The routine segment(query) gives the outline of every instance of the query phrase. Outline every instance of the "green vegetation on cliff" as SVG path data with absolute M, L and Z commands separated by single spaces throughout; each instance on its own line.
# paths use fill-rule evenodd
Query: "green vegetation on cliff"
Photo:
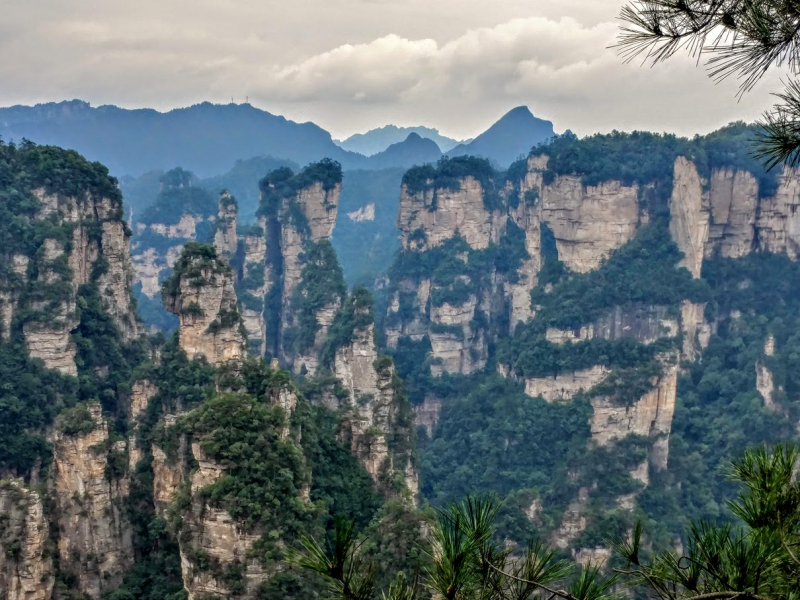
M 438 190 L 459 191 L 465 178 L 471 177 L 478 181 L 483 189 L 483 201 L 487 210 L 495 210 L 503 208 L 500 193 L 501 184 L 499 175 L 493 168 L 488 160 L 472 156 L 459 156 L 452 158 L 444 157 L 438 161 L 436 165 L 426 165 L 412 168 L 403 176 L 402 183 L 411 195 L 428 192 L 433 192 L 432 203 L 428 210 L 434 210 L 436 206 L 436 194 Z
M 306 252 L 300 282 L 295 290 L 291 303 L 293 325 L 284 332 L 284 348 L 294 354 L 306 352 L 314 346 L 316 335 L 320 328 L 318 317 L 319 312 L 326 308 L 337 310 L 345 298 L 347 290 L 342 271 L 334 251 L 329 240 L 323 239 L 310 245 Z
M 218 203 L 211 194 L 201 187 L 192 174 L 180 168 L 166 172 L 161 178 L 160 183 L 161 190 L 154 202 L 143 211 L 136 221 L 149 225 L 157 224 L 168 225 L 177 225 L 183 215 L 189 215 L 193 217 L 199 217 L 204 220 L 217 215 Z
M 342 182 L 342 173 L 341 166 L 335 160 L 325 159 L 316 163 L 312 163 L 296 174 L 289 167 L 282 167 L 271 172 L 260 181 L 261 199 L 258 214 L 266 216 L 277 216 L 278 212 L 285 201 L 288 201 L 289 216 L 296 218 L 292 206 L 298 193 L 307 188 L 319 183 L 324 191 L 329 191 Z

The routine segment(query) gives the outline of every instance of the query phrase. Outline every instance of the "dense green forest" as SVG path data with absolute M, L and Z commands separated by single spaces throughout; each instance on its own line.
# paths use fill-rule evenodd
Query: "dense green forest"
M 257 591 L 258 600 L 317 597 L 322 580 L 286 562 L 304 541 L 335 535 L 341 515 L 351 519 L 364 557 L 376 561 L 375 590 L 419 577 L 432 562 L 423 544 L 441 509 L 476 491 L 496 494 L 492 539 L 522 547 L 532 538 L 555 540 L 566 517 L 578 510 L 585 525 L 570 538 L 569 547 L 595 549 L 643 522 L 649 546 L 663 549 L 691 539 L 694 520 L 724 525 L 741 516 L 729 502 L 739 489 L 729 477 L 730 462 L 751 447 L 796 439 L 800 407 L 800 266 L 785 256 L 754 251 L 741 259 L 707 257 L 698 280 L 679 264 L 683 256 L 670 236 L 667 203 L 675 155 L 692 156 L 705 178 L 716 167 L 752 169 L 762 198 L 773 193 L 779 176 L 758 168 L 743 150 L 753 130 L 736 123 L 711 135 L 690 140 L 667 135 L 613 133 L 580 139 L 567 134 L 533 151 L 549 156 L 545 182 L 562 174 L 580 174 L 587 185 L 612 178 L 641 185 L 641 202 L 651 213 L 632 238 L 589 273 L 570 272 L 559 260 L 552 234 L 543 226 L 543 266 L 529 298 L 536 316 L 510 331 L 505 287 L 519 282 L 519 266 L 529 258 L 524 231 L 508 218 L 495 242 L 477 251 L 458 235 L 431 249 L 401 252 L 386 241 L 398 207 L 383 189 L 368 187 L 379 177 L 381 186 L 400 186 L 399 171 L 352 175 L 353 196 L 343 194 L 339 214 L 375 202 L 373 225 L 351 221 L 332 239 L 305 245 L 300 283 L 289 302 L 290 326 L 281 341 L 290 355 L 306 352 L 314 346 L 320 308 L 340 305 L 319 355 L 323 368 L 320 378 L 294 377 L 260 357 L 246 359 L 233 370 L 186 358 L 176 332 L 125 340 L 105 306 L 98 282 L 108 266 L 100 259 L 85 284 L 72 286 L 73 269 L 66 256 L 44 263 L 44 239 L 53 239 L 70 251 L 75 223 L 40 214 L 43 205 L 32 189 L 73 198 L 87 193 L 109 199 L 115 208 L 110 220 L 124 221 L 121 192 L 104 167 L 56 147 L 0 145 L 0 221 L 2 302 L 20 307 L 0 331 L 0 470 L 29 482 L 46 481 L 52 461 L 53 428 L 70 437 L 91 431 L 90 403 L 99 401 L 109 432 L 106 478 L 130 485 L 124 510 L 133 527 L 135 565 L 106 600 L 185 600 L 179 548 L 191 548 L 185 524 L 193 492 L 226 513 L 257 539 L 248 557 L 273 575 Z M 418 504 L 385 495 L 355 457 L 342 428 L 350 414 L 330 407 L 346 396 L 326 376 L 335 351 L 372 324 L 382 357 L 373 366 L 378 372 L 396 365 L 391 387 L 401 400 L 398 428 L 412 425 L 410 407 L 439 402 L 438 422 L 412 435 L 389 437 L 389 452 L 417 457 L 421 484 Z M 163 274 L 166 295 L 177 295 L 180 278 L 202 285 L 198 264 L 219 264 L 210 240 L 218 202 L 189 173 L 180 168 L 161 175 L 159 196 L 137 221 L 175 225 L 183 213 L 200 216 L 208 226 L 186 240 L 181 260 Z M 646 468 L 657 438 L 632 435 L 600 445 L 592 439 L 593 404 L 599 397 L 624 413 L 654 389 L 668 368 L 679 373 L 667 469 Z M 632 314 L 654 306 L 675 320 L 686 301 L 704 306 L 710 341 L 697 360 L 678 359 L 685 340 L 676 332 L 646 341 L 629 334 L 557 344 L 546 336 L 549 328 L 572 331 L 598 322 L 618 308 Z M 284 165 L 261 178 L 259 213 L 267 219 L 267 260 L 275 256 L 275 223 L 286 219 L 304 233 L 309 224 L 294 196 L 315 181 L 328 190 L 349 180 L 335 161 L 323 161 L 296 173 Z M 484 206 L 501 214 L 513 207 L 505 181 L 524 172 L 523 162 L 500 174 L 481 158 L 458 157 L 410 170 L 401 179 L 411 193 L 457 187 L 464 176 L 474 176 L 485 188 Z M 431 332 L 462 336 L 463 327 L 431 322 L 431 309 L 462 305 L 477 298 L 469 330 L 486 338 L 487 366 L 469 375 L 432 375 Z M 28 354 L 24 325 L 49 320 L 66 299 L 74 298 L 77 377 L 57 373 Z M 190 472 L 197 467 L 186 443 L 192 442 L 225 473 L 200 491 L 183 488 L 172 510 L 160 514 L 154 502 L 154 446 Z M 527 395 L 525 380 L 549 378 L 596 366 L 609 370 L 605 380 L 560 402 Z M 224 566 L 196 548 L 183 557 L 223 581 L 234 596 L 243 594 L 246 568 L 239 562 Z M 128 411 L 134 383 L 147 380 L 158 388 L 141 417 L 132 421 Z M 280 325 L 280 284 L 265 298 L 239 298 L 264 308 L 270 336 Z M 166 250 L 176 239 L 135 231 L 133 247 Z M 139 296 L 138 312 L 149 323 L 164 323 L 160 301 Z M 135 433 L 142 460 L 134 466 L 112 446 Z M 416 339 L 403 335 L 389 348 L 385 331 L 413 324 L 425 328 Z M 774 392 L 765 399 L 756 387 L 760 368 L 769 369 Z M 70 598 L 75 576 L 65 570 L 56 572 L 60 593 Z M 289 413 L 274 400 L 281 392 L 291 392 L 298 402 Z M 392 253 L 385 283 L 373 290 L 355 283 L 372 284 Z M 424 280 L 431 284 L 426 306 L 419 306 L 417 289 Z M 256 289 L 264 282 L 252 273 L 237 291 Z M 24 277 L 13 268 L 15 254 L 27 257 Z M 239 165 L 249 178 L 261 166 Z M 387 315 L 387 304 L 396 298 L 397 310 Z M 774 353 L 765 352 L 766 340 L 774 339 Z M 100 228 L 86 228 L 96 243 Z M 574 559 L 566 546 L 557 556 Z M 39 279 L 42 264 L 53 274 Z

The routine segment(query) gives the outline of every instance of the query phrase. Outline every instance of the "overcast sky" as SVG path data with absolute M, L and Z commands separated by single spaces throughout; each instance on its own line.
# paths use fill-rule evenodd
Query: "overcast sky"
M 536 115 L 553 121 L 558 132 L 569 128 L 582 135 L 598 131 L 644 129 L 690 134 L 709 131 L 736 119 L 753 120 L 772 102 L 769 92 L 778 90 L 780 73 L 774 73 L 738 103 L 735 82 L 716 85 L 686 56 L 651 68 L 625 63 L 609 47 L 618 32 L 616 17 L 624 0 L 281 0 L 4 0 L 0 25 L 0 106 L 79 98 L 93 103 L 164 110 L 208 100 L 213 102 L 244 101 L 297 121 L 314 121 L 339 138 L 388 123 L 433 126 L 454 137 L 475 136 L 512 107 L 527 104 Z

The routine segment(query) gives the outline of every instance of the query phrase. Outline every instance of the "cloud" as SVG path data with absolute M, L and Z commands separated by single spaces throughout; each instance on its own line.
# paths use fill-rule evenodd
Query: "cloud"
M 346 44 L 297 63 L 260 71 L 252 92 L 269 98 L 309 101 L 325 98 L 332 100 L 348 100 L 359 96 L 363 101 L 413 103 L 430 101 L 435 93 L 442 100 L 454 95 L 468 96 L 476 100 L 505 91 L 520 92 L 531 72 L 544 69 L 556 74 L 567 74 L 577 66 L 594 62 L 614 39 L 616 28 L 610 23 L 586 28 L 570 17 L 555 21 L 536 17 L 527 19 L 515 19 L 495 27 L 474 29 L 442 45 L 431 39 L 411 40 L 391 34 L 363 44 Z
M 261 107 L 297 120 L 315 120 L 338 136 L 391 122 L 401 125 L 428 124 L 454 136 L 474 136 L 515 105 L 528 104 L 536 114 L 583 134 L 615 128 L 669 130 L 684 134 L 709 130 L 736 118 L 753 119 L 772 102 L 768 94 L 779 86 L 774 75 L 737 104 L 734 83 L 715 86 L 689 57 L 678 57 L 651 70 L 624 63 L 609 46 L 615 41 L 620 0 L 505 0 L 499 4 L 478 0 L 329 0 L 295 0 L 289 4 L 258 0 L 139 0 L 134 8 L 97 0 L 83 0 L 78 8 L 58 0 L 40 0 L 11 6 L 0 25 L 0 104 L 80 98 L 96 103 L 169 108 L 204 101 L 249 100 Z

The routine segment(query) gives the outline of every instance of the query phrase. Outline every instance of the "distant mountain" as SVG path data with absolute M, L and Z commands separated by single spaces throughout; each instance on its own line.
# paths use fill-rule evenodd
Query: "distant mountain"
M 383 169 L 393 167 L 409 167 L 437 161 L 443 155 L 439 147 L 434 141 L 422 137 L 412 131 L 405 140 L 391 145 L 384 151 L 369 157 L 366 168 L 373 169 Z
M 388 125 L 380 128 L 374 129 L 362 134 L 353 135 L 343 141 L 334 141 L 343 149 L 369 156 L 385 151 L 390 145 L 404 141 L 412 133 L 418 134 L 420 137 L 432 140 L 444 153 L 461 143 L 466 143 L 442 135 L 435 129 L 422 126 L 412 127 L 400 127 L 393 125 Z
M 447 152 L 448 156 L 474 155 L 486 158 L 493 162 L 502 169 L 506 168 L 520 156 L 527 156 L 533 146 L 550 139 L 555 135 L 552 122 L 536 118 L 527 107 L 521 106 L 511 110 L 487 130 L 469 143 L 459 145 Z
M 204 178 L 220 174 L 232 168 L 237 160 L 262 155 L 274 156 L 302 165 L 327 157 L 338 161 L 346 168 L 362 168 L 365 164 L 366 157 L 345 150 L 336 145 L 327 131 L 312 123 L 297 123 L 246 104 L 219 105 L 204 103 L 163 113 L 150 109 L 129 110 L 113 106 L 92 107 L 86 102 L 74 100 L 65 102 L 42 104 L 31 107 L 21 106 L 0 109 L 0 137 L 7 141 L 25 138 L 41 144 L 51 144 L 77 150 L 90 159 L 104 162 L 113 174 L 138 176 L 149 171 L 170 169 L 179 165 Z

